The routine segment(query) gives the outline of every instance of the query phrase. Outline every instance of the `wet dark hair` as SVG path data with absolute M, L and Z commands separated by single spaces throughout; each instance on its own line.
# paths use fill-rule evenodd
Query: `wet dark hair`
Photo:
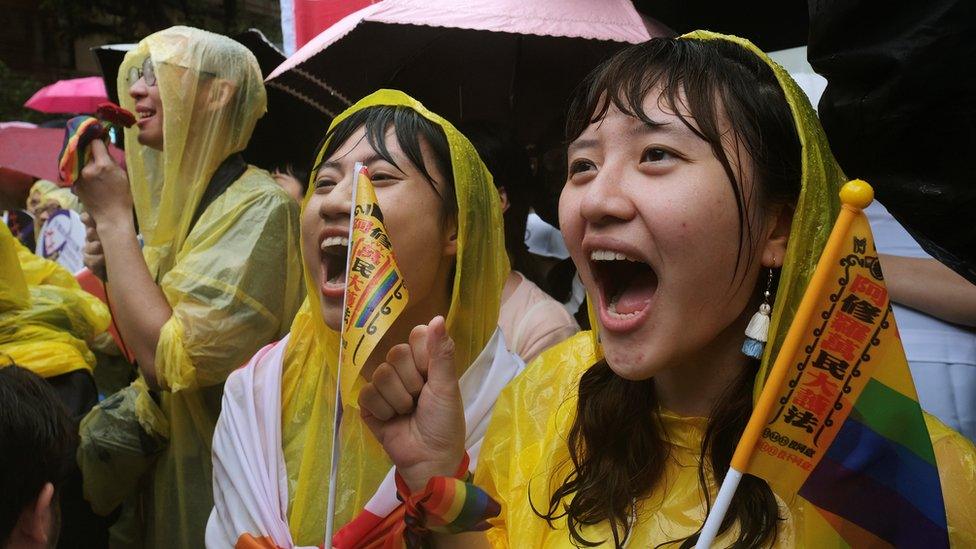
M 504 222 L 505 246 L 511 258 L 512 267 L 538 286 L 547 290 L 546 279 L 529 252 L 525 241 L 526 225 L 532 199 L 531 194 L 532 176 L 529 158 L 524 147 L 520 145 L 511 129 L 484 121 L 475 121 L 462 124 L 459 129 L 471 142 L 492 176 L 495 188 L 504 187 L 508 199 L 509 207 L 503 214 Z
M 659 38 L 624 49 L 595 70 L 584 81 L 571 106 L 567 120 L 567 141 L 574 140 L 591 124 L 603 119 L 611 105 L 647 124 L 657 124 L 642 110 L 645 97 L 660 89 L 660 107 L 674 112 L 688 128 L 709 144 L 726 171 L 735 194 L 739 219 L 739 258 L 745 248 L 751 258 L 756 248 L 749 211 L 775 204 L 795 205 L 802 175 L 801 148 L 791 110 L 770 66 L 742 46 L 723 40 L 686 40 Z M 556 486 L 547 505 L 532 508 L 551 525 L 565 515 L 572 542 L 582 546 L 596 546 L 605 541 L 584 539 L 581 527 L 609 520 L 614 545 L 620 548 L 632 529 L 629 519 L 633 502 L 647 495 L 661 482 L 669 450 L 660 420 L 653 379 L 630 381 L 617 376 L 604 359 L 587 370 L 580 380 L 576 415 L 567 440 L 572 471 L 562 479 L 550 479 Z M 746 368 L 714 404 L 700 449 L 699 482 L 708 510 L 712 505 L 709 487 L 726 476 L 735 446 L 750 416 L 756 369 Z M 775 538 L 780 517 L 777 502 L 766 481 L 745 474 L 719 531 L 724 533 L 736 523 L 740 529 L 732 547 L 743 548 L 769 545 Z M 744 159 L 739 158 L 739 145 L 752 162 L 756 192 L 750 205 L 743 193 Z M 691 548 L 698 539 L 698 532 L 687 538 L 668 542 Z M 723 136 L 720 123 L 725 117 L 733 131 Z M 737 160 L 733 164 L 723 145 L 725 138 Z M 632 421 L 636 417 L 649 417 L 651 421 Z
M 325 149 L 321 157 L 324 163 L 361 127 L 365 127 L 365 136 L 370 146 L 384 159 L 400 169 L 386 146 L 386 134 L 392 126 L 398 144 L 410 162 L 421 172 L 444 202 L 445 212 L 450 215 L 456 214 L 457 209 L 450 149 L 446 136 L 440 127 L 409 107 L 401 106 L 373 106 L 355 112 L 332 128 L 324 138 Z M 443 189 L 438 189 L 424 161 L 421 146 L 421 139 L 429 145 L 435 166 L 446 178 Z M 313 168 L 311 177 L 314 178 L 322 165 L 318 165 Z
M 64 406 L 52 387 L 35 373 L 15 365 L 0 367 L 0 441 L 4 442 L 0 456 L 0 517 L 0 546 L 5 546 L 22 511 L 35 501 L 46 482 L 54 484 L 56 495 L 73 467 L 77 436 Z

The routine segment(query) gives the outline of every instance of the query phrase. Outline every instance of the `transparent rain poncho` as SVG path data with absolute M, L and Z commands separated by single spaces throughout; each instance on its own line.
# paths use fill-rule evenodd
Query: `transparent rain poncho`
M 285 334 L 303 298 L 298 236 L 298 207 L 264 171 L 248 166 L 195 220 L 196 211 L 217 168 L 231 155 L 244 149 L 258 120 L 266 111 L 266 96 L 258 63 L 245 47 L 226 37 L 189 27 L 173 27 L 146 37 L 127 54 L 117 74 L 122 107 L 134 111 L 136 102 L 129 94 L 128 72 L 152 59 L 162 106 L 164 150 L 139 145 L 137 127 L 125 130 L 127 168 L 147 264 L 174 313 L 162 328 L 155 354 L 155 371 L 162 390 L 152 399 L 141 397 L 146 391 L 136 384 L 129 393 L 142 405 L 132 407 L 146 432 L 169 441 L 144 480 L 138 502 L 145 520 L 145 545 L 161 547 L 202 547 L 206 521 L 212 505 L 210 442 L 219 411 L 224 379 L 261 347 Z M 138 467 L 107 467 L 117 418 L 97 406 L 83 423 L 81 459 L 87 496 L 98 510 L 112 510 L 124 496 L 115 487 L 122 470 L 138 475 Z M 138 453 L 139 447 L 122 450 Z
M 77 196 L 72 193 L 70 189 L 64 188 L 57 188 L 43 194 L 43 202 L 41 203 L 52 201 L 56 201 L 61 209 L 70 210 L 80 214 L 83 210 L 82 205 Z
M 502 287 L 510 269 L 505 250 L 500 202 L 490 175 L 471 144 L 455 127 L 402 92 L 381 90 L 363 99 L 336 118 L 332 126 L 359 110 L 378 105 L 401 105 L 411 108 L 444 130 L 450 149 L 458 211 L 458 249 L 450 310 L 447 316 L 447 330 L 456 343 L 456 357 L 460 374 L 477 356 L 495 331 Z M 311 293 L 294 321 L 285 355 L 282 379 L 282 443 L 288 478 L 289 525 L 295 543 L 301 545 L 320 545 L 324 536 L 335 387 L 334 369 L 338 355 L 338 334 L 327 327 L 322 317 L 318 292 Z M 338 474 L 336 525 L 341 526 L 349 522 L 372 495 L 392 465 L 381 447 L 360 419 L 355 403 L 345 398 L 340 439 L 342 451 Z M 306 287 L 317 287 L 306 270 Z M 314 185 L 310 185 L 305 204 L 314 191 Z M 314 165 L 322 160 L 323 146 Z
M 570 463 L 566 439 L 575 417 L 580 376 L 603 356 L 595 331 L 583 332 L 543 353 L 499 398 L 481 452 L 475 481 L 503 506 L 487 534 L 494 547 L 572 547 L 564 516 L 550 526 L 530 507 L 529 499 L 545 508 L 551 492 L 550 479 L 565 479 Z M 802 180 L 770 328 L 769 340 L 756 384 L 757 395 L 794 316 L 839 211 L 838 189 L 846 181 L 829 148 L 828 142 L 810 102 L 788 74 L 751 43 L 743 39 L 698 30 L 681 38 L 701 40 L 730 40 L 753 52 L 772 67 L 791 107 L 802 145 Z M 699 453 L 708 418 L 681 417 L 663 410 L 659 415 L 671 447 L 662 482 L 647 497 L 635 503 L 636 520 L 629 547 L 649 547 L 693 534 L 704 523 L 705 513 L 698 475 Z M 943 482 L 952 543 L 968 546 L 976 540 L 976 514 L 950 502 L 973 501 L 975 472 L 973 444 L 926 416 L 942 479 L 954 479 L 950 486 Z M 781 512 L 786 519 L 779 527 L 776 547 L 803 547 L 806 537 L 831 526 L 816 512 L 799 503 L 787 506 L 781 501 Z M 590 540 L 613 539 L 606 521 L 583 528 L 583 535 Z M 727 546 L 737 533 L 734 527 L 716 540 L 715 546 Z M 719 484 L 712 478 L 712 502 Z M 598 326 L 590 308 L 591 325 Z
M 95 364 L 95 357 L 88 346 L 96 336 L 106 330 L 110 321 L 109 309 L 95 297 L 82 290 L 74 278 L 56 263 L 37 257 L 23 246 L 4 228 L 0 228 L 0 365 L 12 362 L 29 369 L 45 379 L 81 369 L 91 371 Z M 28 261 L 26 270 L 21 263 L 22 258 Z

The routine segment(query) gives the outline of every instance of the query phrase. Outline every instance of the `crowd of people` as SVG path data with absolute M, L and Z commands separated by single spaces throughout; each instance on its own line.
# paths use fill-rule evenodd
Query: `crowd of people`
M 526 242 L 534 164 L 509 129 L 489 123 L 449 122 L 400 90 L 376 90 L 334 118 L 313 160 L 272 174 L 250 165 L 241 154 L 267 105 L 264 84 L 254 55 L 229 38 L 184 26 L 149 35 L 127 54 L 117 77 L 122 106 L 137 116 L 137 127 L 126 130 L 124 168 L 99 140 L 72 190 L 39 180 L 26 204 L 41 225 L 64 210 L 85 226 L 84 248 L 43 259 L 0 229 L 0 544 L 12 547 L 448 547 L 693 546 L 749 416 L 760 360 L 741 352 L 747 324 L 766 298 L 788 328 L 838 210 L 836 195 L 845 180 L 808 99 L 785 71 L 747 41 L 705 32 L 647 41 L 621 50 L 586 77 L 568 109 L 558 217 L 571 275 L 532 254 Z M 336 390 L 355 164 L 366 165 L 410 299 L 364 364 L 359 394 Z M 976 421 L 962 403 L 927 421 L 944 497 L 949 539 L 957 547 L 976 544 Z M 718 533 L 722 547 L 805 546 L 820 514 L 801 500 L 782 500 L 761 478 L 745 478 Z M 960 291 L 934 305 L 908 282 L 912 267 L 884 257 L 905 284 L 889 283 L 893 299 L 958 325 L 975 325 L 973 286 L 936 264 L 927 267 Z M 74 276 L 83 266 L 104 283 L 104 302 L 82 289 Z M 327 493 L 336 491 L 335 536 L 326 541 Z M 937 396 L 922 394 L 922 406 L 938 411 Z

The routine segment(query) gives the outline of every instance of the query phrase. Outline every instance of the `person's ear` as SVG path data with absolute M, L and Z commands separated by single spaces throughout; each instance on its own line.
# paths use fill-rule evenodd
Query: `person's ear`
M 236 85 L 235 87 L 231 81 L 215 78 L 211 84 L 209 108 L 212 112 L 219 110 L 228 104 L 231 100 L 236 90 Z
M 49 540 L 54 516 L 52 507 L 54 494 L 54 485 L 49 482 L 43 486 L 33 504 L 26 507 L 21 513 L 15 528 L 24 539 L 30 540 L 41 546 L 46 546 Z
M 458 232 L 457 213 L 448 217 L 445 221 L 444 227 L 445 241 L 443 252 L 444 256 L 456 256 L 458 252 Z
M 794 209 L 792 205 L 777 205 L 772 210 L 766 220 L 766 236 L 762 251 L 761 263 L 764 267 L 771 268 L 781 267 L 784 261 L 794 214 Z
M 501 210 L 503 214 L 508 210 L 511 205 L 507 193 L 507 191 L 504 186 L 498 186 L 497 189 L 500 198 Z

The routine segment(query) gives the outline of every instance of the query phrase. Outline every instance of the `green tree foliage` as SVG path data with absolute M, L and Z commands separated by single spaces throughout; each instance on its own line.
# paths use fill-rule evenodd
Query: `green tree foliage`
M 280 37 L 278 14 L 254 15 L 242 10 L 242 0 L 42 0 L 41 5 L 57 15 L 65 39 L 70 43 L 74 38 L 95 35 L 110 37 L 116 42 L 134 42 L 152 32 L 178 24 L 188 25 L 232 36 L 250 27 L 259 28 L 273 40 Z
M 33 122 L 40 122 L 50 116 L 23 107 L 24 103 L 41 87 L 40 83 L 30 78 L 14 72 L 4 63 L 0 60 L 0 121 L 15 120 Z

